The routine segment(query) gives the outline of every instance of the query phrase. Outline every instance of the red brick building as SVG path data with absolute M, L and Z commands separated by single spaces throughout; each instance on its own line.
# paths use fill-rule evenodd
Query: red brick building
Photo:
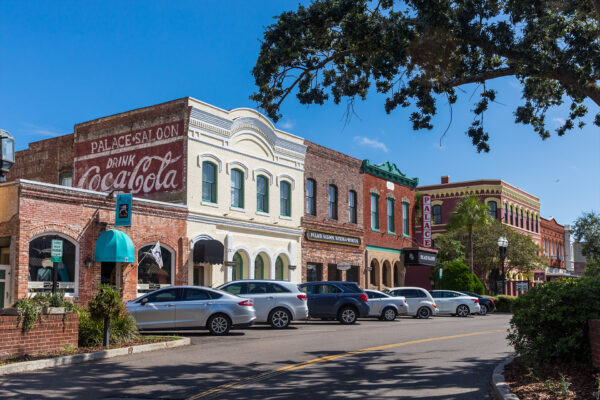
M 546 280 L 550 280 L 569 275 L 568 274 L 566 267 L 565 234 L 565 229 L 563 225 L 558 224 L 556 220 L 552 217 L 548 219 L 542 217 L 540 221 L 541 245 L 543 250 L 543 254 L 546 258 L 547 262 L 546 276 Z
M 388 287 L 407 285 L 414 285 L 429 287 L 430 268 L 411 267 L 409 269 L 404 265 L 403 250 L 413 248 L 415 244 L 411 235 L 412 230 L 415 190 L 418 183 L 418 178 L 409 178 L 399 170 L 395 164 L 387 162 L 378 165 L 372 164 L 368 160 L 364 160 L 361 168 L 364 175 L 363 190 L 363 210 L 365 231 L 364 236 L 366 247 L 366 260 L 367 270 L 365 287 L 381 289 Z
M 307 148 L 305 163 L 305 209 L 302 221 L 303 236 L 302 249 L 302 281 L 333 280 L 355 281 L 364 286 L 364 258 L 365 252 L 363 218 L 363 176 L 360 172 L 361 161 L 349 156 L 305 140 Z

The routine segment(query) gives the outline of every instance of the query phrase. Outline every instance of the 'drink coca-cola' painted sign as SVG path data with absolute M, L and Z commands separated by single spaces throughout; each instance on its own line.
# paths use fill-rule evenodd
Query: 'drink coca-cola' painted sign
M 177 192 L 183 190 L 184 181 L 183 177 L 184 167 L 184 142 L 183 121 L 176 121 L 116 135 L 99 138 L 75 144 L 74 149 L 75 162 L 74 184 L 80 188 L 104 192 L 115 191 L 136 194 L 150 194 L 164 192 Z

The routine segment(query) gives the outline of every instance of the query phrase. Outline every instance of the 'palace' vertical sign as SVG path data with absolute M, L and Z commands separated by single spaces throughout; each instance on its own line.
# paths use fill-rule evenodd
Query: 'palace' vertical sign
M 431 196 L 424 194 L 422 197 L 422 223 L 423 229 L 422 227 L 423 237 L 423 247 L 432 248 L 431 229 L 431 215 L 432 217 L 431 208 Z

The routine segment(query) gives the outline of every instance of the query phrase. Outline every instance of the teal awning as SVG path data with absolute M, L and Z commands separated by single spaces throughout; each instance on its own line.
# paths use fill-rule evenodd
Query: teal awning
M 94 261 L 99 262 L 120 262 L 133 263 L 135 260 L 135 252 L 133 243 L 129 236 L 122 231 L 111 229 L 102 233 L 96 242 L 95 249 Z

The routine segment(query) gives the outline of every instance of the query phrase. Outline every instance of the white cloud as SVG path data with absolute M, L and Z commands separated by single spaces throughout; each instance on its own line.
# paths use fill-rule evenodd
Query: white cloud
M 439 150 L 444 151 L 446 150 L 446 146 L 445 146 L 439 142 L 433 142 L 433 147 Z
M 354 142 L 361 146 L 370 147 L 377 149 L 379 149 L 385 152 L 389 152 L 387 146 L 383 143 L 375 139 L 373 139 L 361 136 L 355 136 L 353 139 Z
M 287 130 L 292 130 L 295 125 L 292 121 L 286 120 L 288 121 L 283 122 L 279 124 L 278 123 L 279 128 Z
M 558 128 L 559 127 L 565 124 L 565 119 L 557 117 L 553 118 L 552 119 L 552 120 Z
M 34 124 L 23 122 L 20 124 L 26 127 L 28 132 L 31 133 L 44 136 L 52 137 L 56 137 L 64 134 L 65 133 L 61 133 L 58 129 L 55 129 L 44 127 L 39 126 Z

